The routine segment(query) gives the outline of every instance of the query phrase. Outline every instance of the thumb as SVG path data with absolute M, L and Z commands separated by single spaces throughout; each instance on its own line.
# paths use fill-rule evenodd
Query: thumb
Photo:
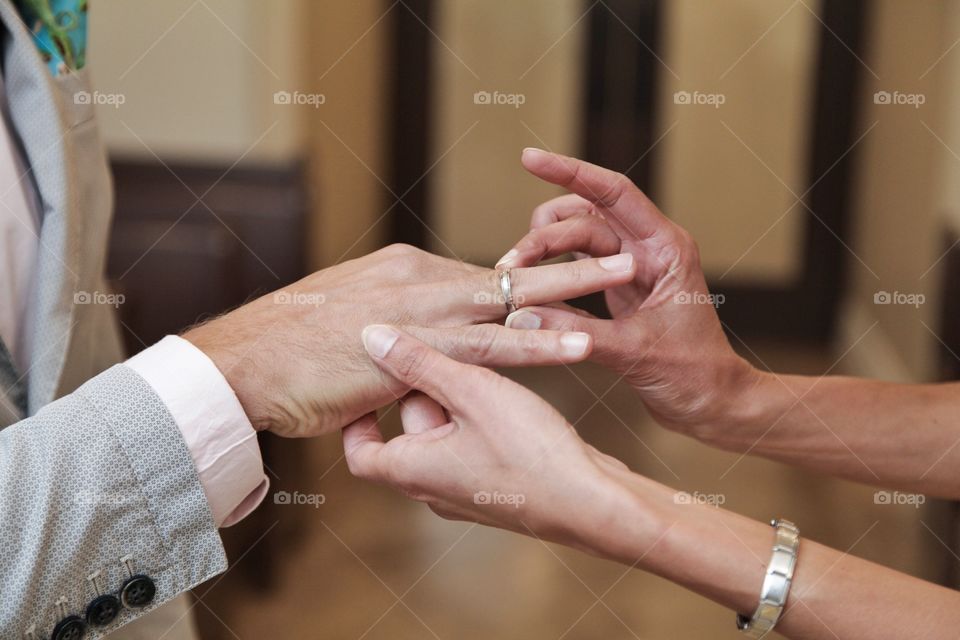
M 449 410 L 456 410 L 470 397 L 471 379 L 475 381 L 483 369 L 454 361 L 409 335 L 387 325 L 370 325 L 363 330 L 362 337 L 364 346 L 373 361 L 385 372 L 407 386 L 425 393 Z

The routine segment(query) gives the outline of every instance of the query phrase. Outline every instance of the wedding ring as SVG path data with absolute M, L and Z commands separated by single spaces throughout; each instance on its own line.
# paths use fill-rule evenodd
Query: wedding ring
M 512 313 L 517 310 L 512 293 L 512 286 L 511 282 L 510 269 L 498 270 L 499 280 L 501 291 L 506 308 L 508 314 Z

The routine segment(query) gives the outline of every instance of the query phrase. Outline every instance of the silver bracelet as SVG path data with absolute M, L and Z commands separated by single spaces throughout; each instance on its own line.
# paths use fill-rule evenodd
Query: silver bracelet
M 749 637 L 757 639 L 764 637 L 775 627 L 784 609 L 789 594 L 798 556 L 799 540 L 799 530 L 793 523 L 782 519 L 770 521 L 775 530 L 775 540 L 771 557 L 762 586 L 759 605 L 751 618 L 741 614 L 737 614 L 737 627 Z

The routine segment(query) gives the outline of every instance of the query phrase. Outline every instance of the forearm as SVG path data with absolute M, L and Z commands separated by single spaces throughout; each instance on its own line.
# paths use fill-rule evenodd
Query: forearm
M 960 384 L 909 385 L 843 377 L 784 376 L 765 373 L 759 375 L 754 385 L 718 420 L 694 429 L 694 435 L 707 443 L 727 449 L 766 457 L 813 470 L 862 482 L 951 498 L 960 497 L 960 476 L 955 471 L 960 464 Z
M 602 556 L 655 573 L 738 612 L 750 615 L 756 607 L 773 542 L 773 529 L 767 525 L 712 506 L 676 503 L 673 490 L 626 471 L 615 472 L 611 492 L 618 497 L 607 504 L 616 505 L 600 528 L 594 522 L 585 527 L 581 545 Z M 837 551 L 803 538 L 788 604 L 777 630 L 789 638 L 860 638 L 878 640 L 921 636 L 932 639 L 956 637 L 960 625 L 960 594 Z

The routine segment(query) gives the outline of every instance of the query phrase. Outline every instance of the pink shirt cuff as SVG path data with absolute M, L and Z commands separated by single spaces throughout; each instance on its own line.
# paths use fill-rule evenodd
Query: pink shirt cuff
M 167 407 L 179 428 L 190 452 L 215 521 L 218 527 L 228 527 L 243 519 L 261 503 L 269 488 L 269 481 L 264 473 L 261 454 L 255 432 L 232 389 L 214 363 L 203 352 L 188 341 L 176 336 L 169 336 L 131 358 L 125 363 L 148 382 Z

